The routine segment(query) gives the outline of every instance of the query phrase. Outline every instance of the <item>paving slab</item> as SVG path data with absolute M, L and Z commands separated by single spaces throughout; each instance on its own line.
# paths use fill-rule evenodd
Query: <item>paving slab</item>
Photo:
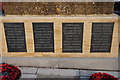
M 116 77 L 119 77 L 120 72 L 119 74 L 119 72 L 107 71 L 96 71 L 84 70 L 80 70 L 80 76 L 87 77 L 91 76 L 92 74 L 100 72 L 103 73 L 107 73 Z
M 20 69 L 22 73 L 32 73 L 33 74 L 37 73 L 37 68 L 27 67 L 19 67 L 19 69 Z
M 22 73 L 21 78 L 37 78 L 37 74 L 23 74 Z
M 65 69 L 49 69 L 43 68 L 39 68 L 37 74 L 42 75 L 49 75 L 62 76 L 79 76 L 80 74 L 79 75 L 79 70 Z
M 80 77 L 69 76 L 65 76 L 53 75 L 38 75 L 37 78 L 78 78 Z
M 37 76 L 36 74 L 22 74 L 20 80 L 36 80 Z
M 80 77 L 80 80 L 89 80 L 90 77 Z
M 18 79 L 21 80 L 36 80 L 36 78 L 20 78 L 22 79 Z

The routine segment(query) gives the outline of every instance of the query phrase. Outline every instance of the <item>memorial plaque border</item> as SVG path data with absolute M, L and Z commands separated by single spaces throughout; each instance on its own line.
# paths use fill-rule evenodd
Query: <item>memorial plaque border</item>
M 111 53 L 112 40 L 114 28 L 114 22 L 104 22 L 104 23 L 102 22 L 94 22 L 93 21 L 92 26 L 91 38 L 91 42 L 90 53 Z M 92 51 L 92 45 L 93 37 L 92 39 L 93 35 L 92 36 L 93 29 L 93 25 L 96 24 L 106 24 L 107 23 L 108 24 L 112 24 L 112 31 L 111 35 L 112 33 L 110 43 L 110 47 L 109 51 Z
M 26 41 L 25 28 L 24 22 L 15 22 L 11 23 L 13 22 L 9 23 L 10 22 L 7 23 L 6 21 L 4 24 L 3 22 L 5 35 L 7 46 L 7 51 L 10 52 L 14 52 L 12 53 L 19 52 L 27 52 Z M 24 40 L 24 47 L 25 47 L 23 51 L 15 51 L 17 50 L 13 51 L 14 50 L 10 51 L 8 44 L 8 41 L 6 37 L 7 34 L 5 30 L 5 24 L 14 24 L 12 25 L 17 24 L 22 24 L 23 26 L 22 25 L 24 32 L 23 30 L 24 34 L 23 32 Z
M 54 52 L 52 53 L 56 52 L 54 50 L 54 22 L 32 22 L 33 33 L 34 41 L 34 52 Z M 34 24 L 48 24 L 52 25 L 53 33 L 52 31 L 53 34 L 52 36 L 53 38 L 52 42 L 53 40 L 53 51 L 36 51 L 35 44 L 35 40 L 36 42 L 35 37 L 34 28 Z
M 83 36 L 84 26 L 84 22 L 78 22 L 80 23 L 76 22 L 71 22 L 73 23 L 69 22 L 63 22 L 62 25 L 62 51 L 63 55 L 65 53 L 83 53 Z M 63 39 L 64 41 L 63 32 L 63 25 L 65 24 L 81 24 L 82 26 L 82 33 L 81 37 L 82 35 L 81 44 L 82 42 L 81 47 L 81 51 L 70 51 L 72 52 L 67 51 L 63 51 L 63 42 L 64 44 Z

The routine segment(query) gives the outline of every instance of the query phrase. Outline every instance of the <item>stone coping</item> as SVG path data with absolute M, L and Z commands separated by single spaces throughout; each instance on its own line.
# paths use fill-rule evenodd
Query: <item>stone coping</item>
M 65 18 L 70 18 L 83 17 L 116 17 L 120 18 L 120 16 L 116 14 L 112 13 L 114 14 L 107 14 L 109 15 L 103 14 L 96 15 L 98 14 L 90 15 L 72 15 L 74 16 L 66 15 L 10 15 L 0 16 L 0 18 L 14 18 L 12 17 L 16 18 L 14 17 L 19 18 L 31 18 L 29 17 L 33 18 L 37 18 L 41 17 L 46 18 L 44 17 L 48 18 L 46 17 L 51 18 L 49 17 L 54 18 L 54 17 Z
M 0 1 L 5 2 L 114 2 L 119 0 L 0 0 Z

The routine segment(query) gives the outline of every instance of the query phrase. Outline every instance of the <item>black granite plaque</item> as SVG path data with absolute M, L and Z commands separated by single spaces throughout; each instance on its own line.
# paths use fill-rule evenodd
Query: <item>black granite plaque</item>
M 92 33 L 91 48 L 91 52 L 110 52 L 111 51 L 112 37 L 113 33 L 114 23 L 93 23 L 92 26 Z
M 33 23 L 34 38 L 34 40 L 35 52 L 54 52 L 54 34 L 53 23 Z
M 64 53 L 68 52 L 66 53 L 70 52 L 68 53 L 78 52 L 82 53 L 82 49 L 83 35 L 83 27 L 84 23 L 63 23 L 62 26 L 62 51 L 63 53 L 66 52 Z
M 25 33 L 24 28 L 24 23 L 4 23 L 5 34 L 7 43 L 8 52 L 27 52 L 26 47 Z

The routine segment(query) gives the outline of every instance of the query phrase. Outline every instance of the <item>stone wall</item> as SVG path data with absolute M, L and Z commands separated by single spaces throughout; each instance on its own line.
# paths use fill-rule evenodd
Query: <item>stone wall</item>
M 42 17 L 38 16 L 34 17 L 26 16 L 7 16 L 2 17 L 2 19 L 0 23 L 1 27 L 0 27 L 2 38 L 2 43 L 0 43 L 0 44 L 2 48 L 2 56 L 5 57 L 118 57 L 118 16 L 116 15 L 96 15 L 92 16 L 86 16 L 68 17 L 63 17 L 65 16 L 57 17 Z M 103 23 L 109 23 L 114 22 L 114 27 L 113 32 L 112 41 L 113 42 L 109 43 L 113 45 L 110 48 L 110 53 L 109 51 L 105 52 L 104 51 L 100 52 L 99 51 L 94 53 L 95 52 L 91 52 L 91 40 L 94 39 L 90 36 L 93 34 L 92 31 L 92 23 L 96 23 L 94 22 Z M 83 23 L 84 21 L 84 29 L 79 29 L 83 31 L 84 32 L 80 34 L 83 34 L 82 48 L 82 52 L 65 52 L 61 51 L 64 50 L 63 45 L 62 47 L 63 43 L 62 42 L 64 41 L 62 37 L 63 36 L 63 32 L 62 25 L 64 23 Z M 54 40 L 54 44 L 53 43 L 49 43 L 54 45 L 54 47 L 51 49 L 54 49 L 54 51 L 44 52 L 45 51 L 40 52 L 36 52 L 35 50 L 36 48 L 34 44 L 35 44 L 34 35 L 33 24 L 31 23 L 44 23 L 42 22 L 47 23 L 53 23 L 54 25 L 54 31 L 53 29 L 54 34 L 54 38 L 53 39 L 51 35 L 51 40 Z M 23 47 L 22 52 L 15 52 L 9 51 L 9 49 L 11 47 L 6 46 L 10 44 L 6 43 L 7 38 L 6 37 L 6 36 L 10 37 L 9 36 L 5 34 L 5 27 L 3 23 L 24 23 L 24 27 L 25 31 L 23 30 L 21 31 L 25 32 L 25 43 L 20 43 L 22 44 L 26 44 L 26 48 L 25 51 Z M 12 42 L 13 41 L 8 41 L 10 42 Z M 44 31 L 46 31 L 45 28 Z M 101 36 L 103 37 L 102 39 L 105 37 Z M 15 41 L 17 40 L 12 40 Z M 11 34 L 13 34 L 12 32 Z M 13 37 L 12 39 L 14 39 Z M 21 41 L 20 39 L 19 41 Z M 40 42 L 42 42 L 41 40 Z M 16 49 L 15 47 L 14 49 Z M 14 32 L 14 29 L 13 30 Z
M 6 15 L 82 15 L 97 14 L 112 14 L 114 10 L 114 2 L 94 2 L 96 3 L 90 2 L 4 2 L 3 5 L 4 5 L 3 8 Z

